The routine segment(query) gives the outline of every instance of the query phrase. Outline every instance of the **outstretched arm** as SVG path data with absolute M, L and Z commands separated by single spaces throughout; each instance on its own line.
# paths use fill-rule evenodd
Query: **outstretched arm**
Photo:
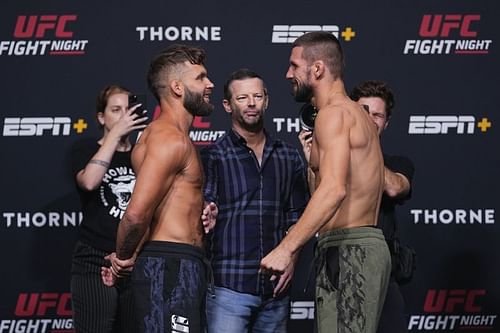
M 318 159 L 318 173 L 320 181 L 303 214 L 295 226 L 278 246 L 261 261 L 261 268 L 268 271 L 283 273 L 291 263 L 295 254 L 312 236 L 334 216 L 341 204 L 346 194 L 346 188 L 350 159 L 350 146 L 349 135 L 353 120 L 341 109 L 328 113 L 329 119 L 321 119 L 321 115 L 328 112 L 319 113 L 316 123 L 314 144 L 317 144 Z
M 384 166 L 384 191 L 389 197 L 394 198 L 398 198 L 406 196 L 410 190 L 410 183 L 408 179 L 403 174 L 395 172 Z

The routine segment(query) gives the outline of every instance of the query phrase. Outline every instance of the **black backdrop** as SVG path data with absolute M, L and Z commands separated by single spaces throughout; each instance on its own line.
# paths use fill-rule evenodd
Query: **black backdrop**
M 495 58 L 500 31 L 498 21 L 500 5 L 494 0 L 340 2 L 326 1 L 194 1 L 181 3 L 162 1 L 9 1 L 0 3 L 0 66 L 2 135 L 0 141 L 2 156 L 1 169 L 0 241 L 2 264 L 0 291 L 0 332 L 72 332 L 69 290 L 70 259 L 79 220 L 79 203 L 69 171 L 68 152 L 73 143 L 83 137 L 98 135 L 93 115 L 95 94 L 107 83 L 120 83 L 139 93 L 146 92 L 145 73 L 151 57 L 170 43 L 179 42 L 200 46 L 207 50 L 209 76 L 216 85 L 212 98 L 217 107 L 214 116 L 195 120 L 191 135 L 196 144 L 205 144 L 220 135 L 230 123 L 221 106 L 223 82 L 232 71 L 241 67 L 253 68 L 265 78 L 270 92 L 270 103 L 265 126 L 279 137 L 297 144 L 299 106 L 291 99 L 289 83 L 285 79 L 291 39 L 304 31 L 323 30 L 338 34 L 346 54 L 345 82 L 348 89 L 364 79 L 387 80 L 394 89 L 397 101 L 395 113 L 382 141 L 386 153 L 407 155 L 415 161 L 416 171 L 413 199 L 398 209 L 402 239 L 418 251 L 418 269 L 413 282 L 403 288 L 412 331 L 498 331 L 497 316 L 500 312 L 498 227 L 496 220 L 500 188 L 497 120 L 500 65 Z M 290 332 L 310 332 L 313 313 L 311 291 L 302 292 L 311 251 L 308 246 L 303 253 L 294 284 Z M 153 111 L 157 105 L 149 94 L 148 108 Z

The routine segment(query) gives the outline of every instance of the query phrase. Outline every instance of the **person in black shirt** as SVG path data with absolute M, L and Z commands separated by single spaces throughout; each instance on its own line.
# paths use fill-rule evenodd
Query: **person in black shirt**
M 101 281 L 101 267 L 110 265 L 103 257 L 114 251 L 118 224 L 128 204 L 135 182 L 135 176 L 131 164 L 131 152 L 132 146 L 129 136 L 132 131 L 144 129 L 146 117 L 139 117 L 133 113 L 140 104 L 129 109 L 128 102 L 129 90 L 117 85 L 111 85 L 104 88 L 99 94 L 96 101 L 96 118 L 104 134 L 98 141 L 87 139 L 77 143 L 72 151 L 72 171 L 82 205 L 83 217 L 73 255 L 71 274 L 71 286 L 73 317 L 75 332 L 128 332 L 132 326 L 133 311 L 130 292 L 127 279 L 123 279 L 113 288 L 106 287 Z

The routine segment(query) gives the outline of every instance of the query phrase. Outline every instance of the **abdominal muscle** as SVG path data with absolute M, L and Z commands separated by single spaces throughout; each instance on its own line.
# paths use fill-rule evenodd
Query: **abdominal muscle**
M 322 226 L 319 232 L 322 233 L 330 230 L 342 228 L 350 228 L 364 226 L 373 226 L 377 224 L 378 218 L 378 213 L 383 187 L 383 170 L 378 167 L 379 158 L 376 151 L 372 152 L 369 157 L 363 156 L 362 161 L 355 160 L 358 151 L 353 150 L 351 154 L 350 170 L 346 186 L 347 190 L 347 194 L 339 205 L 338 210 L 328 222 Z
M 150 240 L 168 241 L 193 245 L 198 246 L 202 246 L 203 231 L 202 224 L 200 219 L 203 201 L 200 187 L 187 184 L 179 179 L 177 179 L 168 193 L 158 207 L 152 221 L 150 236 Z
M 337 229 L 352 228 L 364 226 L 372 226 L 376 225 L 377 221 L 378 208 L 373 205 L 374 199 L 363 198 L 353 203 L 350 196 L 346 196 L 340 206 L 336 213 L 319 231 L 320 234 L 332 230 Z

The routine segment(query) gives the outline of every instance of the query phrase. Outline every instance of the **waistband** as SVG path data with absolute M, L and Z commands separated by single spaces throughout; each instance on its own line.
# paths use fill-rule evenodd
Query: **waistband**
M 202 261 L 205 267 L 206 271 L 206 277 L 208 281 L 208 292 L 214 295 L 213 285 L 214 287 L 214 281 L 212 268 L 210 263 L 206 257 L 203 249 L 199 247 L 184 243 L 180 243 L 165 241 L 147 241 L 144 245 L 141 252 L 138 256 L 159 255 L 157 254 L 169 256 L 170 255 L 188 257 L 193 257 Z
M 385 238 L 381 229 L 371 226 L 364 226 L 360 227 L 337 229 L 331 230 L 326 232 L 322 234 L 318 237 L 317 247 L 320 248 L 339 245 L 346 244 L 352 244 L 359 243 L 360 240 L 366 241 L 373 240 L 381 240 L 385 242 Z
M 144 245 L 142 249 L 141 254 L 145 255 L 152 254 L 164 254 L 166 255 L 171 254 L 178 255 L 191 256 L 203 260 L 205 259 L 205 254 L 203 249 L 199 247 L 184 243 L 180 243 L 165 241 L 147 241 Z

